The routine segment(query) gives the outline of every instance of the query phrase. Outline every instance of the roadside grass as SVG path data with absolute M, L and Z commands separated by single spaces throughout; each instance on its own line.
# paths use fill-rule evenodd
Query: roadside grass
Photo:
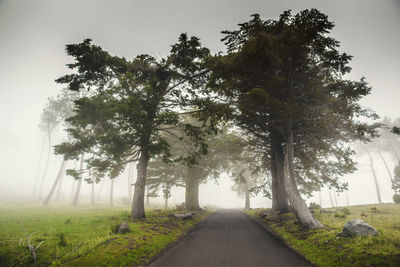
M 392 204 L 383 204 L 379 205 L 372 205 L 354 206 L 348 207 L 350 214 L 346 215 L 337 208 L 331 210 L 336 210 L 336 213 L 320 213 L 320 210 L 314 210 L 314 216 L 323 223 L 326 227 L 321 229 L 305 231 L 297 224 L 297 219 L 293 213 L 280 214 L 276 212 L 271 212 L 271 214 L 263 219 L 258 215 L 266 210 L 259 209 L 251 210 L 248 213 L 282 238 L 293 248 L 314 264 L 320 266 L 400 266 L 400 205 Z M 374 227 L 379 232 L 378 236 L 346 238 L 337 236 L 346 222 L 354 219 L 362 219 Z
M 131 222 L 129 208 L 125 206 L 114 207 L 98 206 L 53 206 L 45 207 L 37 205 L 9 207 L 0 204 L 0 266 L 26 266 L 33 263 L 32 257 L 27 245 L 26 231 L 31 237 L 31 241 L 35 247 L 39 245 L 37 252 L 39 266 L 132 266 L 144 264 L 160 252 L 168 245 L 177 240 L 186 233 L 208 213 L 196 214 L 193 219 L 185 220 L 178 220 L 168 216 L 172 210 L 147 210 L 147 219 Z M 131 232 L 126 234 L 118 234 L 112 233 L 112 227 L 124 221 L 129 224 Z

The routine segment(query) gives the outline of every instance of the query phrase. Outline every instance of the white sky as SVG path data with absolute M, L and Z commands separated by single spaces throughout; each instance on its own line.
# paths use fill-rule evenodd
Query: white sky
M 37 127 L 41 112 L 48 97 L 56 95 L 61 87 L 53 81 L 68 71 L 65 65 L 72 60 L 65 55 L 64 44 L 80 42 L 88 36 L 110 53 L 131 58 L 140 53 L 147 53 L 160 57 L 167 54 L 171 45 L 175 42 L 182 31 L 200 37 L 203 44 L 214 52 L 223 50 L 220 31 L 237 28 L 237 24 L 248 20 L 251 14 L 258 13 L 264 18 L 276 19 L 284 10 L 292 9 L 294 13 L 302 9 L 315 7 L 327 14 L 336 26 L 331 34 L 343 44 L 341 50 L 354 56 L 352 63 L 353 71 L 349 78 L 358 79 L 365 75 L 373 89 L 372 94 L 361 103 L 375 110 L 380 116 L 399 117 L 400 51 L 400 0 L 311 1 L 223 0 L 190 1 L 186 0 L 109 1 L 99 0 L 0 0 L 0 149 L 0 194 L 22 196 L 31 194 L 37 167 L 40 149 L 41 135 Z M 345 178 L 350 184 L 350 203 L 369 203 L 375 201 L 372 177 L 367 170 Z M 229 179 L 217 186 L 212 184 L 201 187 L 201 204 L 213 203 L 225 206 L 239 206 L 241 202 L 230 189 Z M 379 171 L 383 201 L 390 201 L 392 192 L 384 171 Z M 52 158 L 46 189 L 57 171 L 60 159 Z M 256 198 L 258 205 L 266 205 L 271 202 L 261 198 Z M 175 197 L 177 202 L 183 202 L 182 191 Z M 125 189 L 122 180 L 119 188 L 121 197 Z M 323 202 L 328 203 L 328 195 L 324 192 Z

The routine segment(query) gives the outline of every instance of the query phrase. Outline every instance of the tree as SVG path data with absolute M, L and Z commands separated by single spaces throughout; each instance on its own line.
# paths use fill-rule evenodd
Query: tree
M 394 170 L 394 179 L 392 181 L 392 188 L 395 192 L 395 194 L 400 194 L 400 163 L 399 161 Z
M 41 199 L 44 182 L 47 173 L 51 152 L 51 148 L 52 146 L 51 141 L 51 137 L 54 130 L 59 124 L 61 121 L 58 111 L 58 102 L 52 98 L 49 98 L 47 104 L 42 112 L 40 121 L 39 126 L 40 130 L 44 132 L 47 138 L 48 142 L 48 148 L 46 161 L 41 180 L 39 191 L 39 199 Z M 36 181 L 35 184 L 36 186 Z
M 303 190 L 306 193 L 317 191 L 325 184 L 341 189 L 346 188 L 346 184 L 339 184 L 338 179 L 341 175 L 355 170 L 354 162 L 349 157 L 354 153 L 347 144 L 352 140 L 358 139 L 367 140 L 374 133 L 374 129 L 367 124 L 355 119 L 359 117 L 376 118 L 376 114 L 363 108 L 357 103 L 361 98 L 369 93 L 370 89 L 363 78 L 359 81 L 344 80 L 343 75 L 351 70 L 348 64 L 352 56 L 338 52 L 339 42 L 327 35 L 334 26 L 324 14 L 315 9 L 301 11 L 295 15 L 286 10 L 278 20 L 263 20 L 257 15 L 253 15 L 253 19 L 248 22 L 239 24 L 239 29 L 234 31 L 224 31 L 228 54 L 214 57 L 212 66 L 213 70 L 209 85 L 229 107 L 231 112 L 228 116 L 254 140 L 253 144 L 264 150 L 271 163 L 273 210 L 288 211 L 288 201 L 294 210 L 300 224 L 307 229 L 318 228 L 323 225 L 312 216 L 300 194 Z
M 48 117 L 47 122 L 45 123 L 47 131 L 49 131 L 48 126 L 49 128 L 49 122 L 52 121 L 53 127 L 53 131 L 55 127 L 59 124 L 64 121 L 73 114 L 73 110 L 72 106 L 75 95 L 65 89 L 63 89 L 60 94 L 58 94 L 56 99 L 49 99 L 49 103 L 47 111 L 50 114 L 45 117 Z M 61 187 L 66 165 L 67 162 L 63 159 L 60 168 L 51 188 L 46 198 L 43 203 L 43 205 L 47 205 L 52 197 L 58 185 L 57 199 L 58 198 Z M 49 145 L 50 143 L 50 138 L 51 132 L 46 133 L 49 137 Z M 46 165 L 46 170 L 48 164 L 49 156 L 48 157 Z
M 202 129 L 189 124 L 181 125 L 179 118 L 190 107 L 194 107 L 193 97 L 198 96 L 197 91 L 201 86 L 207 71 L 204 67 L 203 61 L 209 56 L 209 50 L 201 46 L 198 38 L 182 34 L 176 44 L 172 46 L 169 57 L 159 60 L 149 55 L 140 55 L 131 60 L 111 55 L 100 47 L 92 44 L 90 39 L 86 39 L 82 43 L 67 45 L 67 54 L 74 57 L 75 62 L 66 66 L 77 72 L 57 79 L 58 83 L 68 84 L 69 88 L 76 91 L 84 88 L 93 90 L 93 95 L 75 101 L 75 115 L 67 120 L 71 125 L 68 131 L 73 141 L 56 146 L 56 153 L 63 154 L 66 159 L 78 158 L 79 154 L 84 152 L 89 154 L 87 161 L 88 168 L 99 176 L 103 176 L 112 173 L 116 176 L 122 171 L 128 162 L 138 161 L 137 175 L 132 204 L 132 219 L 145 218 L 144 201 L 147 167 L 150 158 L 159 155 L 167 159 L 171 160 L 170 146 L 161 133 L 180 125 L 200 148 L 196 153 L 206 153 L 206 146 L 202 140 Z

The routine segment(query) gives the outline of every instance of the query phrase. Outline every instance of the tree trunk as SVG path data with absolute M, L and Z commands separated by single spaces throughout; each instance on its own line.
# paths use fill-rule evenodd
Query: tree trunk
M 62 176 L 63 171 L 66 163 L 67 162 L 63 159 L 58 173 L 56 178 L 54 182 L 52 187 L 51 187 L 50 191 L 47 196 L 43 203 L 43 205 L 47 205 L 49 202 L 52 196 L 53 195 L 57 185 Z
M 332 196 L 331 190 L 329 188 L 329 197 L 332 209 L 334 207 L 335 207 Z
M 114 179 L 111 179 L 110 195 L 109 205 L 112 206 L 114 206 L 113 197 L 113 191 L 114 183 Z
M 381 198 L 381 196 L 378 182 L 376 174 L 373 163 L 373 160 L 371 155 L 369 151 L 364 147 L 364 148 L 367 153 L 369 158 L 370 166 L 372 172 L 375 185 L 376 193 L 377 193 L 378 203 L 380 204 L 382 203 Z
M 72 205 L 76 206 L 78 203 L 78 201 L 80 193 L 81 186 L 83 178 L 83 170 L 84 156 L 85 155 L 81 154 L 80 159 L 80 176 L 77 183 L 77 187 L 75 193 Z
M 73 181 L 72 188 L 70 196 L 71 201 L 72 200 L 74 195 L 76 183 L 76 182 L 75 178 Z M 74 164 L 74 170 L 78 169 L 77 168 L 77 162 L 75 159 Z
M 322 209 L 322 200 L 321 191 L 319 191 L 319 204 Z
M 44 136 L 42 141 L 41 146 L 40 155 L 38 165 L 36 176 L 35 182 L 34 184 L 34 188 L 32 196 L 32 198 L 35 198 L 37 186 L 38 180 L 39 182 L 40 172 L 40 168 L 42 160 L 44 148 L 45 140 L 46 140 L 46 136 Z
M 145 218 L 144 202 L 145 188 L 146 181 L 147 167 L 149 159 L 149 154 L 148 147 L 144 145 L 141 150 L 137 171 L 137 179 L 135 185 L 133 198 L 132 205 L 132 210 L 131 214 L 133 219 L 141 219 Z
M 100 195 L 106 179 L 104 177 L 102 180 L 96 196 L 97 201 L 98 200 Z
M 165 209 L 169 208 L 168 207 L 168 197 L 165 197 L 164 208 Z
M 338 207 L 338 205 L 336 193 L 334 190 L 333 193 L 332 192 L 335 204 L 336 207 Z
M 272 209 L 278 211 L 283 212 L 287 212 L 289 209 L 288 200 L 285 186 L 284 167 L 284 157 L 282 143 L 280 139 L 275 135 L 271 135 L 271 147 L 270 151 L 271 163 L 272 189 L 271 187 L 272 193 Z
M 250 194 L 248 189 L 246 185 L 245 198 L 245 209 L 248 210 L 250 209 Z
M 199 181 L 194 174 L 194 168 L 188 168 L 187 171 L 187 176 L 185 179 L 185 209 L 190 211 L 191 210 L 198 210 L 200 209 L 198 197 L 199 195 Z
M 387 172 L 390 179 L 391 184 L 393 182 L 393 178 L 390 170 L 386 161 L 380 151 L 378 151 L 378 154 L 381 159 L 383 162 Z
M 351 206 L 349 204 L 349 201 L 347 191 L 345 191 L 345 194 L 347 206 Z
M 49 163 L 50 156 L 51 152 L 51 137 L 52 136 L 48 135 L 48 151 L 47 158 L 45 166 L 43 173 L 41 182 L 39 192 L 39 199 L 43 198 L 42 197 L 42 192 L 45 178 L 46 178 L 47 171 Z
M 57 186 L 57 191 L 55 201 L 58 201 L 60 197 L 60 193 L 61 191 L 62 185 L 64 178 L 67 165 L 68 162 L 65 162 L 65 164 L 62 170 L 61 177 L 59 180 L 59 182 Z
M 94 194 L 95 189 L 94 191 L 95 187 L 94 189 L 95 182 L 95 178 L 93 177 L 92 177 L 91 192 L 91 204 L 94 205 L 95 203 L 94 198 L 95 192 Z
M 289 136 L 286 146 L 285 160 L 284 165 L 286 186 L 289 200 L 291 206 L 294 210 L 299 223 L 303 228 L 308 229 L 316 229 L 324 226 L 312 215 L 305 202 L 301 197 L 296 185 L 294 169 L 293 164 L 293 133 L 291 130 Z

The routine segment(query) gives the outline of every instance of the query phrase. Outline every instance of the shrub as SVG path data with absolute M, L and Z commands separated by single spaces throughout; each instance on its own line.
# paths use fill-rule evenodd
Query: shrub
M 182 204 L 176 204 L 175 207 L 176 212 L 177 211 L 181 211 L 185 210 L 185 203 L 180 203 Z
M 321 206 L 318 204 L 314 202 L 311 202 L 309 206 L 310 209 L 321 209 Z
M 61 233 L 60 235 L 59 233 L 59 241 L 58 245 L 62 246 L 66 246 L 67 244 L 64 234 L 65 233 Z
M 119 223 L 115 223 L 110 226 L 111 230 L 112 233 L 117 234 L 119 229 L 119 225 L 121 225 Z
M 393 195 L 393 200 L 396 204 L 400 204 L 400 194 L 397 194 Z
M 334 217 L 339 218 L 346 218 L 346 214 L 343 213 L 339 211 L 337 211 L 336 213 L 335 211 Z
M 345 208 L 340 209 L 341 212 L 346 215 L 350 215 L 351 214 L 349 209 L 345 207 Z

